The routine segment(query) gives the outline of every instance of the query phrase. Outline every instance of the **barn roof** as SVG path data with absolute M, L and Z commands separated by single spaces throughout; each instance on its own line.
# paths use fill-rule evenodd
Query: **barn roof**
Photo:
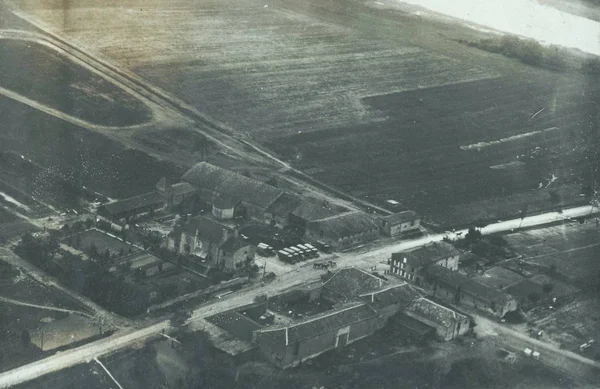
M 164 202 L 162 195 L 157 192 L 150 192 L 144 194 L 111 203 L 104 204 L 102 207 L 110 214 L 114 216 L 117 215 L 149 206 L 154 205 L 160 205 Z
M 349 305 L 308 318 L 305 320 L 288 326 L 276 327 L 278 328 L 271 327 L 259 331 L 261 334 L 269 336 L 287 345 L 312 338 L 327 333 L 331 332 L 355 323 L 363 321 L 376 316 L 376 312 L 365 303 L 354 303 Z
M 286 217 L 296 209 L 298 208 L 302 201 L 301 198 L 295 195 L 287 193 L 284 193 L 276 199 L 265 211 L 276 216 L 282 217 Z
M 345 268 L 338 271 L 324 283 L 323 288 L 330 290 L 344 297 L 355 297 L 378 290 L 383 286 L 385 281 L 369 273 L 354 267 Z
M 308 223 L 307 228 L 315 228 L 321 231 L 325 236 L 332 237 L 345 237 L 363 233 L 370 230 L 378 229 L 377 225 L 370 216 L 363 212 L 358 211 L 356 212 L 348 213 L 337 215 L 314 221 Z
M 406 258 L 409 264 L 414 267 L 420 267 L 429 265 L 442 259 L 459 255 L 461 254 L 455 247 L 448 243 L 443 241 L 441 242 L 434 242 L 410 251 L 394 253 L 392 255 L 392 260 Z
M 479 282 L 470 277 L 464 275 L 441 266 L 431 266 L 425 269 L 425 274 L 452 287 L 459 288 L 464 292 L 474 295 L 492 302 L 500 303 L 502 304 L 512 299 L 510 295 L 502 292 L 489 286 Z
M 320 201 L 316 199 L 304 199 L 298 207 L 293 210 L 292 214 L 298 218 L 302 219 L 308 222 L 318 220 L 337 215 L 339 213 L 329 206 L 324 201 Z
M 222 168 L 213 165 L 203 161 L 195 165 L 185 173 L 182 179 L 196 187 L 206 189 L 241 200 L 258 207 L 265 209 L 284 193 L 282 190 L 274 187 L 262 182 Z
M 451 309 L 425 298 L 420 298 L 408 307 L 408 310 L 418 316 L 445 327 L 451 326 L 453 322 L 466 319 L 466 316 L 462 315 Z
M 402 284 L 393 286 L 369 293 L 360 295 L 362 299 L 370 304 L 377 309 L 384 308 L 393 305 L 399 305 L 403 310 L 416 300 L 422 297 L 420 293 L 413 289 L 411 285 L 404 283 Z
M 415 221 L 420 219 L 420 217 L 416 212 L 408 210 L 387 216 L 383 217 L 383 219 L 394 225 Z

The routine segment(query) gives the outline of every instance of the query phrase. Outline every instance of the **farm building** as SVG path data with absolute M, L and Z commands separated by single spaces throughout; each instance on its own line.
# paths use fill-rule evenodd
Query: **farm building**
M 413 233 L 420 230 L 420 217 L 415 211 L 404 211 L 395 214 L 383 217 L 379 219 L 382 234 L 390 237 Z
M 460 252 L 453 246 L 446 242 L 435 242 L 407 252 L 392 253 L 390 264 L 390 273 L 420 285 L 421 270 L 432 265 L 439 265 L 454 271 L 458 270 Z
M 421 343 L 436 337 L 436 329 L 410 316 L 403 312 L 401 312 L 388 319 L 388 323 L 386 329 L 392 331 L 394 338 L 400 337 L 406 339 L 413 344 L 417 343 Z
M 129 266 L 130 272 L 139 272 L 146 277 L 150 277 L 162 272 L 163 272 L 176 268 L 173 264 L 166 262 L 155 256 L 147 252 L 141 252 L 128 257 L 125 259 Z
M 227 272 L 232 273 L 242 269 L 246 264 L 254 259 L 255 247 L 240 238 L 236 229 L 227 225 L 202 216 L 197 216 L 182 225 L 175 227 L 167 237 L 167 249 L 183 255 L 188 255 L 202 261 L 206 261 L 209 265 L 222 269 Z
M 379 228 L 372 218 L 365 213 L 359 211 L 327 217 L 322 219 L 309 222 L 306 227 L 305 238 L 308 240 L 323 242 L 329 244 L 333 249 L 342 250 L 346 249 L 376 240 L 379 236 Z
M 120 223 L 125 222 L 127 223 L 142 215 L 153 212 L 164 207 L 164 200 L 162 194 L 158 192 L 151 192 L 137 196 L 110 203 L 105 204 L 99 207 L 97 213 L 100 218 L 112 223 Z
M 265 357 L 272 363 L 282 368 L 292 367 L 303 361 L 313 358 L 329 350 L 345 346 L 372 334 L 380 328 L 382 323 L 376 311 L 365 303 L 351 303 L 328 312 L 308 318 L 299 322 L 268 327 L 255 331 L 253 339 Z
M 340 269 L 321 286 L 323 290 L 322 294 L 325 298 L 331 301 L 336 302 L 352 299 L 365 294 L 372 293 L 382 288 L 386 284 L 384 280 L 363 270 L 353 267 Z
M 516 299 L 508 294 L 479 282 L 469 277 L 441 266 L 430 266 L 423 270 L 422 282 L 422 286 L 431 292 L 433 296 L 443 299 L 451 303 L 485 311 L 499 317 L 503 317 L 508 312 L 516 310 L 518 303 Z
M 337 215 L 341 213 L 329 204 L 328 202 L 312 198 L 307 198 L 302 201 L 301 204 L 292 211 L 290 215 L 290 223 L 296 228 L 303 233 L 306 231 L 308 223 Z
M 293 211 L 297 209 L 302 204 L 302 199 L 298 196 L 288 193 L 284 193 L 268 207 L 265 212 L 265 221 L 269 224 L 279 227 L 284 227 L 290 224 L 290 217 Z
M 234 208 L 234 214 L 237 216 L 242 216 L 261 221 L 265 221 L 266 211 L 278 198 L 284 194 L 284 191 L 257 180 L 210 164 L 206 162 L 200 162 L 185 173 L 182 179 L 193 186 L 197 190 L 203 192 L 205 199 L 207 194 L 211 196 L 213 200 L 225 196 L 235 203 Z
M 164 177 L 157 183 L 156 187 L 157 191 L 163 196 L 164 203 L 168 206 L 172 206 L 177 205 L 189 198 L 194 194 L 195 188 L 190 184 L 186 182 L 181 182 L 173 184 L 169 184 L 168 180 Z
M 410 284 L 404 283 L 403 284 L 384 287 L 382 289 L 368 293 L 359 295 L 361 299 L 371 305 L 385 320 L 407 309 L 415 301 L 422 297 Z
M 410 305 L 405 311 L 407 315 L 429 326 L 435 328 L 438 339 L 444 341 L 448 341 L 454 339 L 467 333 L 469 329 L 469 318 L 451 309 L 436 303 L 426 298 L 420 298 Z

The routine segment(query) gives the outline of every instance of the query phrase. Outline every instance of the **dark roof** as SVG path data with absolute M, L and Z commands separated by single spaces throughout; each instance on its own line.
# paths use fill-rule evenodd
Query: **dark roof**
M 384 285 L 384 281 L 378 277 L 357 268 L 352 267 L 350 268 L 345 268 L 338 271 L 323 285 L 323 287 L 345 297 L 355 297 L 378 290 Z
M 359 296 L 365 301 L 369 303 L 377 309 L 379 309 L 393 305 L 399 305 L 403 310 L 416 300 L 422 297 L 420 293 L 413 289 L 411 285 L 404 283 L 406 284 L 397 285 Z
M 301 198 L 295 195 L 287 193 L 284 193 L 271 204 L 265 211 L 276 216 L 286 217 L 300 205 L 302 201 Z
M 241 239 L 237 238 L 230 238 L 225 242 L 221 245 L 221 249 L 230 253 L 232 253 L 243 247 L 249 246 L 249 243 Z
M 323 232 L 324 235 L 330 237 L 345 237 L 355 235 L 366 231 L 378 229 L 377 224 L 366 213 L 358 211 L 358 212 L 347 213 L 326 218 L 314 221 L 308 223 L 307 228 L 316 228 Z
M 226 195 L 220 195 L 213 198 L 215 199 L 212 202 L 213 206 L 219 209 L 230 209 L 234 208 L 238 201 L 231 197 Z
M 157 192 L 150 192 L 145 194 L 118 201 L 111 203 L 104 204 L 103 206 L 108 213 L 112 215 L 117 215 L 149 206 L 156 205 L 162 205 L 164 200 L 161 194 Z
M 175 234 L 179 234 L 183 231 L 190 235 L 198 235 L 202 239 L 212 242 L 220 242 L 223 236 L 223 230 L 230 230 L 227 226 L 221 224 L 215 221 L 202 216 L 198 216 L 193 218 L 192 218 L 182 226 L 175 229 Z
M 293 210 L 292 214 L 295 216 L 308 222 L 319 220 L 339 214 L 333 207 L 329 206 L 323 201 L 315 199 L 305 199 L 297 208 Z
M 451 326 L 452 322 L 466 319 L 466 316 L 462 315 L 451 309 L 434 302 L 425 298 L 420 298 L 408 307 L 408 310 L 418 316 L 445 327 Z
M 195 188 L 190 184 L 186 182 L 182 182 L 171 185 L 171 194 L 174 195 L 181 195 L 191 193 L 195 191 Z
M 418 320 L 403 313 L 398 313 L 390 318 L 389 321 L 390 324 L 396 324 L 401 326 L 419 335 L 424 336 L 436 330 L 432 327 Z
M 405 211 L 384 217 L 383 219 L 387 220 L 390 223 L 396 225 L 394 224 L 399 224 L 407 222 L 411 222 L 420 219 L 419 215 L 416 212 L 408 210 L 410 211 Z
M 426 266 L 436 262 L 442 259 L 459 255 L 461 253 L 453 246 L 446 242 L 434 242 L 410 251 L 395 253 L 392 254 L 392 260 L 399 259 L 401 262 L 403 258 L 407 258 L 407 263 L 414 267 Z
M 265 209 L 277 199 L 283 192 L 282 190 L 274 187 L 262 182 L 222 168 L 212 165 L 206 162 L 200 162 L 185 173 L 182 179 L 188 182 L 198 188 L 203 188 L 241 200 L 261 208 Z
M 512 299 L 512 296 L 479 282 L 469 277 L 441 266 L 431 266 L 425 269 L 425 274 L 439 281 L 456 288 L 461 288 L 462 291 L 472 294 L 484 299 L 502 304 L 511 299 Z
M 360 303 L 342 307 L 316 316 L 310 317 L 303 321 L 292 325 L 275 328 L 271 327 L 260 331 L 262 334 L 267 335 L 286 345 L 286 329 L 287 331 L 287 344 L 292 344 L 296 342 L 305 340 L 331 332 L 354 323 L 360 322 L 376 316 L 376 312 L 365 303 Z
M 206 320 L 222 328 L 232 334 L 246 341 L 252 341 L 252 332 L 263 328 L 263 326 L 244 315 L 235 311 L 226 311 L 206 318 Z
M 513 296 L 516 296 L 520 298 L 528 298 L 533 292 L 541 296 L 543 293 L 543 286 L 538 283 L 533 281 L 529 279 L 524 279 L 519 282 L 505 289 L 508 292 Z

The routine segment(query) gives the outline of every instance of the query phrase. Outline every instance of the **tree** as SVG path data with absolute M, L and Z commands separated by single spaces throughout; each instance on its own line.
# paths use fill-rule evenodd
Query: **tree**
M 181 309 L 176 311 L 173 315 L 170 320 L 170 323 L 172 327 L 179 328 L 183 326 L 190 317 L 191 319 L 191 312 L 183 309 Z
M 23 347 L 28 347 L 31 341 L 31 337 L 29 332 L 27 329 L 23 329 L 21 332 L 21 340 Z
M 553 285 L 550 283 L 545 283 L 543 286 L 543 292 L 547 295 L 548 295 L 552 292 L 553 288 Z
M 482 237 L 482 234 L 480 230 L 474 227 L 470 227 L 466 235 L 465 236 L 465 241 L 468 243 L 474 243 L 480 241 Z
M 541 297 L 538 293 L 534 292 L 533 292 L 528 295 L 528 299 L 533 303 L 535 303 L 539 301 Z
M 91 244 L 88 249 L 90 258 L 95 259 L 96 259 L 99 257 L 99 253 L 96 245 L 94 244 L 96 243 L 91 243 Z

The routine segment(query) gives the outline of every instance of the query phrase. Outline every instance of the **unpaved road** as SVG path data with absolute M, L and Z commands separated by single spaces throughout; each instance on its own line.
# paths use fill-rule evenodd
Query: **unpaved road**
M 119 350 L 157 335 L 163 330 L 170 327 L 169 321 L 165 320 L 142 328 L 132 328 L 121 330 L 112 336 L 44 359 L 0 374 L 0 388 L 5 388 L 35 379 L 44 375 L 64 369 Z M 311 262 L 305 262 L 299 267 L 278 277 L 274 281 L 263 286 L 259 283 L 231 294 L 224 298 L 200 307 L 193 311 L 192 316 L 188 323 L 192 329 L 203 328 L 203 318 L 219 312 L 252 303 L 256 295 L 261 294 L 274 295 L 309 281 L 318 279 L 319 271 L 313 270 Z M 563 350 L 559 350 L 484 318 L 479 318 L 481 322 L 502 336 L 503 341 L 514 349 L 526 344 L 532 344 L 537 348 L 545 350 L 546 359 L 555 356 L 555 366 L 570 364 L 575 368 L 582 369 L 582 374 L 587 373 L 586 368 L 597 368 L 598 364 L 583 357 Z M 340 266 L 358 266 L 364 268 L 386 261 L 392 252 L 411 249 L 443 238 L 444 234 L 436 234 L 413 240 L 398 242 L 363 253 L 355 253 L 339 254 L 336 260 Z M 562 215 L 557 213 L 551 213 L 533 216 L 522 221 L 522 225 L 530 227 L 554 222 L 559 218 L 585 216 L 598 210 L 585 206 L 562 211 Z M 515 219 L 489 225 L 483 229 L 484 233 L 505 232 L 517 227 L 522 220 Z

